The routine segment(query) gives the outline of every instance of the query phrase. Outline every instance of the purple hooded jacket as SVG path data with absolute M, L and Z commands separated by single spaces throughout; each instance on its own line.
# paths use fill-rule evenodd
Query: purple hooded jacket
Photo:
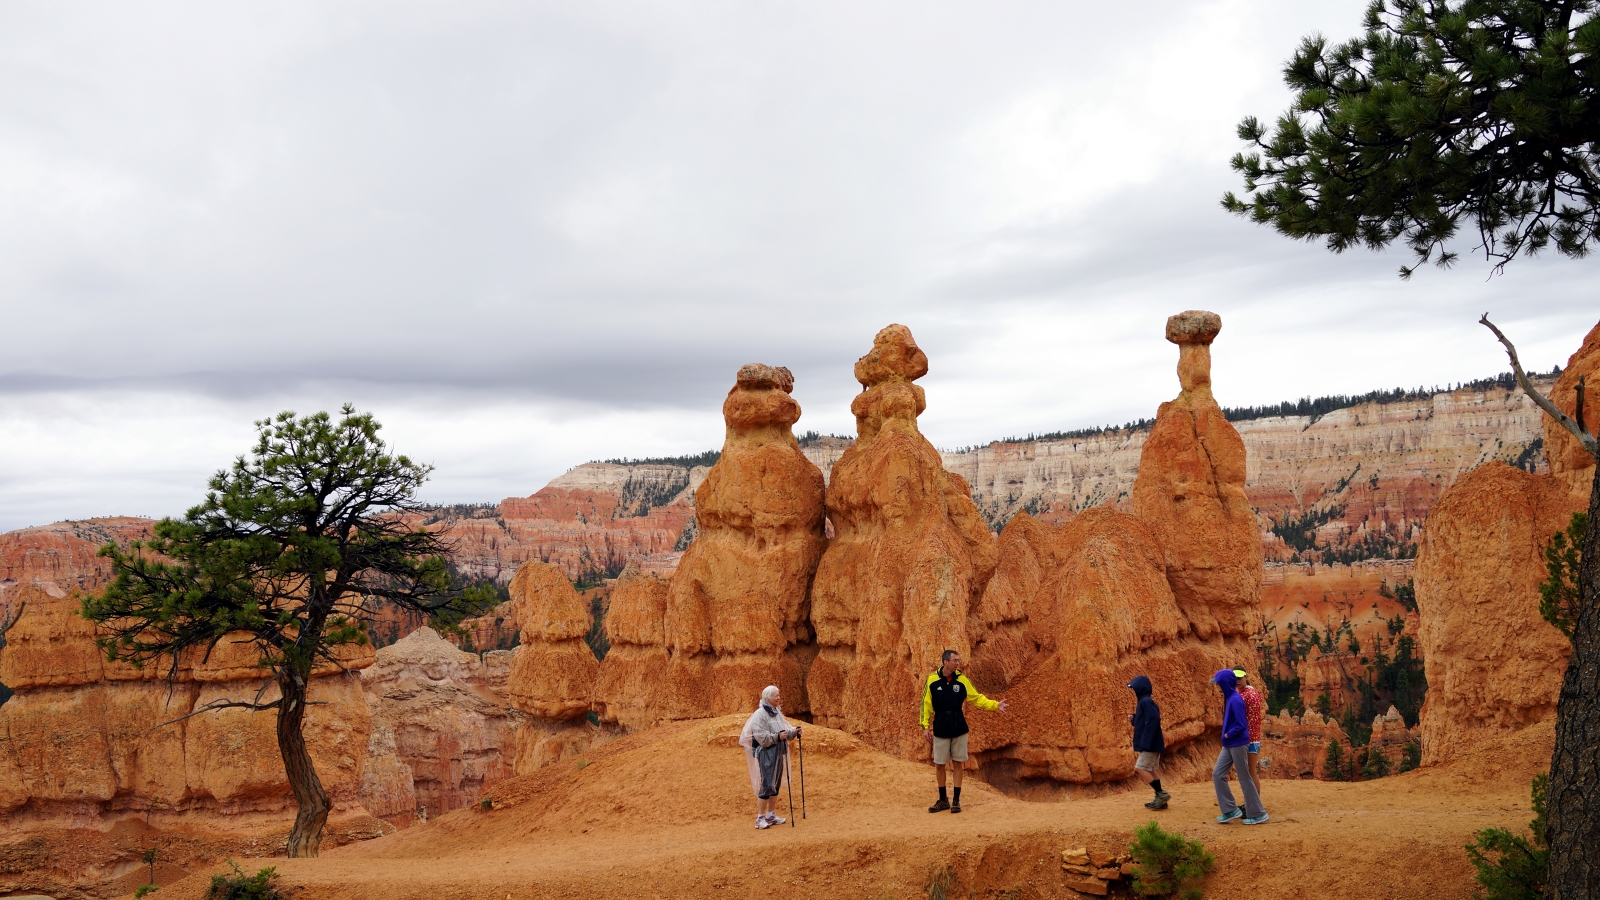
M 1220 686 L 1225 699 L 1225 706 L 1221 737 L 1222 747 L 1229 748 L 1245 746 L 1250 744 L 1245 702 L 1236 689 L 1237 679 L 1230 668 L 1216 672 L 1212 681 Z

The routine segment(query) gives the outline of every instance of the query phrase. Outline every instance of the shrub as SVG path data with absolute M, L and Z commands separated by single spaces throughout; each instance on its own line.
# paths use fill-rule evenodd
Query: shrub
M 928 900 L 950 900 L 954 893 L 956 881 L 955 874 L 947 865 L 936 870 L 931 874 L 925 889 L 925 893 Z
M 159 886 L 151 883 L 137 887 L 134 893 L 135 900 L 141 900 L 149 894 L 159 891 Z
M 1135 840 L 1129 844 L 1129 852 L 1135 864 L 1133 889 L 1136 893 L 1147 896 L 1170 896 L 1176 894 L 1192 899 L 1202 896 L 1198 884 L 1215 866 L 1215 857 L 1204 850 L 1200 842 L 1185 839 L 1182 835 L 1162 830 L 1155 820 L 1135 830 Z
M 1555 533 L 1544 551 L 1548 577 L 1539 587 L 1541 597 L 1539 608 L 1542 617 L 1571 640 L 1576 617 L 1578 598 L 1578 571 L 1581 561 L 1581 549 L 1587 530 L 1587 513 L 1574 513 L 1568 527 L 1563 531 Z
M 210 887 L 206 896 L 207 900 L 283 900 L 283 896 L 272 883 L 278 878 L 275 868 L 268 867 L 258 870 L 254 876 L 247 876 L 232 859 L 228 859 L 228 865 L 233 869 L 234 875 L 216 875 L 212 877 Z
M 1384 777 L 1390 774 L 1392 764 L 1388 758 L 1378 746 L 1369 746 L 1366 755 L 1366 760 L 1361 769 L 1363 779 L 1374 779 Z
M 1532 780 L 1531 793 L 1535 817 L 1529 824 L 1530 835 L 1515 834 L 1505 829 L 1492 828 L 1477 832 L 1473 843 L 1466 846 L 1468 858 L 1477 871 L 1476 879 L 1486 889 L 1485 900 L 1526 900 L 1543 897 L 1549 870 L 1549 853 L 1546 843 L 1546 793 L 1549 775 L 1539 775 Z M 1487 854 L 1494 854 L 1492 861 Z

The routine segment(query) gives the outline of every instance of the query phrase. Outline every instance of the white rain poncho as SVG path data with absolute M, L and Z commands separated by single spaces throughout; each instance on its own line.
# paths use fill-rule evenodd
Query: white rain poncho
M 756 711 L 749 717 L 740 734 L 739 743 L 746 758 L 753 791 L 760 800 L 762 791 L 761 761 L 757 751 L 767 747 L 769 763 L 776 761 L 777 767 L 775 786 L 781 789 L 783 782 L 782 757 L 787 748 L 782 736 L 792 729 L 780 710 L 762 702 Z

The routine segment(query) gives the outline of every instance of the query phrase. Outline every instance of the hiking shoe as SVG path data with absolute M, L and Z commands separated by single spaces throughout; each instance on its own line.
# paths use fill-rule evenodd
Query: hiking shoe
M 1170 801 L 1171 797 L 1170 793 L 1164 790 L 1157 792 L 1156 797 L 1164 804 Z
M 950 804 L 947 799 L 940 799 L 932 806 L 927 809 L 931 813 L 935 813 L 945 811 L 951 808 Z
M 1224 824 L 1244 817 L 1242 809 L 1237 808 L 1230 813 L 1218 816 L 1215 820 L 1220 824 Z
M 777 816 L 776 814 L 768 814 L 768 820 L 771 825 L 779 825 L 787 823 L 787 818 Z
M 1255 825 L 1264 823 L 1269 820 L 1269 815 L 1264 811 L 1259 817 L 1251 818 L 1248 817 L 1243 819 L 1243 824 L 1248 825 Z
M 958 801 L 950 806 L 950 813 L 960 813 L 962 809 Z
M 772 823 L 768 819 L 763 816 L 756 819 L 755 828 L 758 829 L 765 829 L 770 827 Z
M 1145 807 L 1152 810 L 1160 810 L 1168 808 L 1168 804 L 1166 800 L 1158 798 L 1144 804 Z

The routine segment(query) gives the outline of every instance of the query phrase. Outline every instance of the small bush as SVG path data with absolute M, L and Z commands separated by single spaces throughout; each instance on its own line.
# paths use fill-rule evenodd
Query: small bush
M 1535 817 L 1529 824 L 1530 835 L 1515 834 L 1505 829 L 1492 828 L 1477 832 L 1473 843 L 1466 846 L 1468 858 L 1477 871 L 1476 879 L 1486 889 L 1485 900 L 1533 900 L 1544 896 L 1549 869 L 1549 852 L 1545 840 L 1547 775 L 1538 775 L 1532 781 L 1531 792 Z
M 207 900 L 284 900 L 283 896 L 272 883 L 278 878 L 275 868 L 268 867 L 258 870 L 254 876 L 247 876 L 232 859 L 228 859 L 228 864 L 234 871 L 233 875 L 213 875 L 207 895 Z
M 930 900 L 950 900 L 954 892 L 956 879 L 954 872 L 947 865 L 933 872 L 925 889 L 926 897 Z
M 1133 890 L 1142 896 L 1170 896 L 1176 894 L 1191 900 L 1202 896 L 1197 884 L 1215 867 L 1215 857 L 1204 850 L 1201 842 L 1188 840 L 1179 834 L 1163 831 L 1155 820 L 1135 830 L 1135 840 L 1129 844 L 1129 852 L 1135 864 Z
M 1392 766 L 1391 762 L 1378 746 L 1369 746 L 1366 755 L 1366 760 L 1361 769 L 1361 773 L 1364 780 L 1371 780 L 1387 776 L 1391 772 Z
M 134 893 L 135 900 L 141 900 L 149 894 L 159 891 L 159 886 L 152 883 L 139 886 Z
M 1578 577 L 1581 560 L 1581 549 L 1587 530 L 1587 513 L 1574 513 L 1568 527 L 1563 531 L 1555 533 L 1544 551 L 1548 577 L 1540 586 L 1541 599 L 1539 607 L 1541 616 L 1571 641 L 1578 607 Z
M 1405 747 L 1399 771 L 1403 773 L 1420 767 L 1422 751 L 1420 742 L 1413 741 Z

